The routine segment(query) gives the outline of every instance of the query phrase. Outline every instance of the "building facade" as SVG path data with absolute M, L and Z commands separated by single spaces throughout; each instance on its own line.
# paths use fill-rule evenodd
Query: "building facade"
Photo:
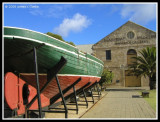
M 133 57 L 138 56 L 140 55 L 139 50 L 140 52 L 143 48 L 150 47 L 156 47 L 156 32 L 155 32 L 135 23 L 129 21 L 105 37 L 95 44 L 92 46 L 93 52 L 96 56 L 98 58 L 104 61 L 104 68 L 108 69 L 109 71 L 113 72 L 114 76 L 113 80 L 112 81 L 112 86 L 132 87 L 145 87 L 149 86 L 149 80 L 147 77 L 141 76 L 138 77 L 131 74 L 128 74 L 129 70 L 128 66 L 133 63 L 131 62 L 135 59 L 130 58 Z
M 93 53 L 92 48 L 93 44 L 89 44 L 85 45 L 76 45 L 76 46 L 80 51 L 85 52 L 89 54 L 92 54 Z

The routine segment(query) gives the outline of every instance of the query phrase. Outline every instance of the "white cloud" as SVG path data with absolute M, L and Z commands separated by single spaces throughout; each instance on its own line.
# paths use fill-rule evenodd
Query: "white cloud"
M 36 16 L 41 15 L 42 16 L 44 12 L 43 11 L 39 9 L 34 9 L 36 10 L 30 10 L 29 13 L 31 13 L 31 14 Z
M 71 32 L 79 32 L 83 30 L 83 29 L 88 27 L 91 23 L 91 20 L 90 20 L 85 16 L 78 13 L 76 13 L 71 19 L 67 18 L 66 17 L 63 21 L 58 27 L 54 28 L 54 32 L 63 36 L 69 36 L 67 35 Z
M 126 4 L 122 7 L 121 14 L 122 18 L 129 18 L 129 20 L 139 23 L 147 24 L 150 21 L 156 18 L 156 5 L 154 4 Z

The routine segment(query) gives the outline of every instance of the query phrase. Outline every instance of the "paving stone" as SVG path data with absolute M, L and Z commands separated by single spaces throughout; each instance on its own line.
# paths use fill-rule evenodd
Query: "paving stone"
M 137 91 L 135 90 L 112 90 L 110 91 L 106 91 L 102 92 L 102 95 L 100 100 L 99 101 L 98 97 L 94 97 L 95 103 L 89 102 L 89 105 L 87 109 L 86 106 L 79 106 L 79 111 L 77 115 L 76 112 L 77 111 L 68 111 L 68 119 L 155 119 L 157 118 L 156 113 L 146 101 L 141 97 L 133 97 L 134 94 L 135 96 L 139 95 Z M 46 113 L 45 119 L 66 119 L 63 117 L 65 117 L 64 113 Z M 68 108 L 75 108 L 75 106 L 68 106 Z M 87 100 L 92 100 L 91 97 L 87 97 Z M 59 106 L 62 107 L 64 106 Z
M 146 118 L 151 118 L 156 119 L 156 113 L 151 107 L 144 99 L 145 98 L 138 97 L 140 98 L 134 97 L 131 96 L 134 95 L 138 95 L 138 92 L 137 92 L 133 90 L 123 91 L 123 90 L 121 91 L 108 91 L 108 94 L 102 99 L 87 112 L 81 117 L 84 118 L 101 118 L 105 119 L 110 118 L 114 119 L 117 118 L 125 118 L 132 119 L 137 118 L 141 119 Z

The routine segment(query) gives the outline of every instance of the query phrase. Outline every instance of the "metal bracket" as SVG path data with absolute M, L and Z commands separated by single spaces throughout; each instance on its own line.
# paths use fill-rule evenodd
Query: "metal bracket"
M 49 71 L 47 75 L 48 75 L 48 77 L 47 81 L 43 87 L 42 87 L 40 91 L 39 87 L 38 72 L 38 67 L 37 56 L 36 47 L 34 47 L 34 54 L 35 72 L 36 76 L 37 90 L 37 95 L 30 101 L 31 102 L 27 104 L 25 109 L 26 113 L 25 111 L 25 117 L 28 117 L 28 112 L 30 107 L 38 97 L 38 102 L 39 110 L 38 108 L 39 114 L 40 119 L 42 116 L 41 101 L 40 96 L 40 92 L 41 94 L 52 80 L 54 78 L 58 76 L 56 76 L 58 72 L 62 69 L 67 62 L 67 60 L 63 57 L 61 57 L 60 61 Z
M 49 105 L 48 109 L 55 109 L 66 110 L 64 111 L 65 113 L 65 117 L 66 119 L 68 117 L 67 112 L 68 114 L 68 110 L 75 110 L 73 109 L 69 109 L 67 108 L 65 100 L 66 100 L 63 95 L 64 94 L 68 91 L 73 87 L 74 91 L 74 94 L 76 92 L 74 88 L 75 85 L 81 81 L 81 77 L 77 80 L 71 85 L 62 91 L 60 87 L 59 86 L 60 93 L 56 95 L 50 99 L 50 107 Z M 54 102 L 58 99 L 60 99 L 58 98 L 62 97 L 62 101 L 64 106 L 64 108 L 55 108 L 51 107 Z M 58 77 L 57 80 L 58 82 Z M 59 112 L 58 110 L 57 112 Z

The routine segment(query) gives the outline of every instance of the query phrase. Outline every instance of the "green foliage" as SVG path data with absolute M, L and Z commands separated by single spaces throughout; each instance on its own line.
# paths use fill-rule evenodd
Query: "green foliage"
M 152 48 L 147 47 L 146 49 L 142 49 L 142 51 L 138 52 L 142 55 L 141 56 L 135 57 L 132 58 L 136 59 L 136 62 L 132 62 L 134 63 L 130 66 L 129 67 L 134 74 L 138 76 L 141 75 L 147 76 L 146 75 L 149 77 L 150 82 L 149 86 L 150 84 L 150 89 L 153 89 L 154 85 L 155 87 L 156 73 L 156 48 L 154 47 L 150 47 Z
M 47 32 L 46 34 L 53 37 L 58 39 L 64 41 L 62 37 L 63 36 L 57 35 L 59 34 L 54 34 L 50 32 Z
M 72 42 L 68 42 L 63 39 L 62 36 L 58 35 L 59 34 L 54 34 L 50 32 L 47 32 L 46 34 L 60 40 L 65 42 L 73 46 L 74 46 L 76 45 Z
M 112 80 L 114 76 L 114 74 L 106 69 L 105 68 L 102 74 L 100 82 L 99 82 L 101 86 L 105 86 L 110 83 L 111 83 Z
M 70 44 L 74 46 L 76 45 L 72 42 L 67 42 Z

